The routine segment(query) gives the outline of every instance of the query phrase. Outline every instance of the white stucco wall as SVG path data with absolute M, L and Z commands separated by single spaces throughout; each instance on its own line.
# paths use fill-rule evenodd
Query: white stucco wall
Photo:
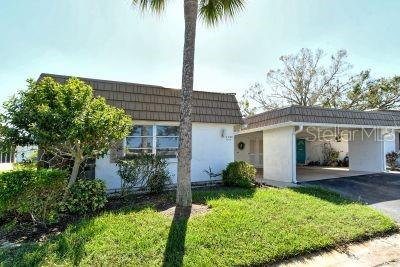
M 343 140 L 341 142 L 337 142 L 333 140 L 331 141 L 306 141 L 306 164 L 312 161 L 318 161 L 323 164 L 324 159 L 323 152 L 324 144 L 326 143 L 330 143 L 331 147 L 337 151 L 339 151 L 339 159 L 343 161 L 344 157 L 348 154 L 348 142 Z
M 384 145 L 385 154 L 386 154 L 393 151 L 399 151 L 398 147 L 396 145 L 396 137 L 398 137 L 398 134 L 392 133 L 393 134 L 389 134 L 385 135 L 384 140 L 385 140 Z
M 38 149 L 36 146 L 29 146 L 25 147 L 17 147 L 15 157 L 15 161 L 18 163 L 25 161 L 23 160 L 28 160 L 32 158 L 34 156 Z
M 256 167 L 262 168 L 263 163 L 262 158 L 262 151 L 260 151 L 259 143 L 264 141 L 263 140 L 263 133 L 264 132 L 261 131 L 257 132 L 245 134 L 235 136 L 234 147 L 235 155 L 234 153 L 235 161 L 244 161 L 250 163 L 251 163 Z M 250 158 L 250 145 L 251 139 L 255 144 L 255 154 L 257 154 L 253 156 L 259 156 L 261 157 L 261 161 L 259 161 L 259 158 L 253 158 L 255 162 L 254 162 Z M 242 141 L 245 145 L 243 149 L 242 150 L 238 148 L 238 144 Z
M 264 164 L 263 175 L 264 179 L 274 180 L 286 182 L 292 182 L 292 177 L 295 175 L 293 166 L 295 166 L 294 147 L 294 127 L 282 127 L 263 131 L 263 147 L 264 155 L 263 160 Z
M 400 136 L 398 131 L 396 131 L 391 134 L 385 135 L 384 150 L 385 155 L 388 153 L 395 151 L 398 152 L 400 151 L 399 138 Z M 400 157 L 397 162 L 398 162 L 398 165 L 400 165 Z
M 0 172 L 2 171 L 6 171 L 14 169 L 13 168 L 13 163 L 0 163 Z
M 220 173 L 224 169 L 225 169 L 228 163 L 234 161 L 234 148 L 233 125 L 225 124 L 203 123 L 193 123 L 192 136 L 192 164 L 191 166 L 192 182 L 209 181 L 209 177 L 204 171 L 210 167 L 214 173 Z M 96 177 L 106 182 L 107 188 L 108 190 L 119 189 L 121 186 L 121 180 L 117 173 L 117 166 L 109 161 L 109 157 L 107 154 L 105 157 L 96 161 L 96 170 L 95 168 Z M 177 178 L 177 159 L 168 159 L 169 163 L 169 170 L 172 176 L 172 182 L 176 184 Z M 170 125 L 175 124 L 172 122 L 158 122 L 157 125 Z M 137 124 L 141 124 L 144 122 L 134 122 Z M 151 124 L 153 122 L 147 122 L 147 124 Z M 216 178 L 221 180 L 221 177 Z M 222 137 L 222 130 L 224 134 Z
M 221 173 L 223 169 L 225 169 L 230 162 L 234 161 L 234 136 L 233 125 L 223 124 L 199 123 L 194 123 L 193 126 L 192 161 L 192 181 L 209 181 L 209 176 L 204 171 L 210 167 L 214 173 Z M 224 130 L 224 136 L 221 136 L 222 130 Z M 217 178 L 221 180 L 221 177 Z
M 380 130 L 376 130 L 376 134 L 369 136 L 371 129 L 366 129 L 367 133 L 361 129 L 357 129 L 353 131 L 352 137 L 349 141 L 349 169 L 357 171 L 380 172 L 385 171 L 384 150 L 384 142 L 382 138 L 382 134 Z

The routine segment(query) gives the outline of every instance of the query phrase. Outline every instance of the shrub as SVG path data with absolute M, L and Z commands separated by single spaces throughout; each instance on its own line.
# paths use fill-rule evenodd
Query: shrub
M 132 191 L 136 187 L 149 190 L 152 193 L 159 193 L 165 190 L 166 186 L 170 181 L 170 175 L 167 169 L 168 164 L 165 159 L 158 155 L 148 154 L 143 154 L 139 155 L 129 155 L 118 161 L 117 165 L 118 167 L 118 173 L 123 181 L 122 186 L 122 193 L 126 194 Z
M 228 164 L 227 168 L 222 172 L 223 183 L 226 185 L 230 186 L 247 187 L 251 187 L 254 182 L 255 182 L 256 170 L 254 166 L 243 161 L 236 161 Z
M 397 168 L 397 160 L 399 159 L 400 155 L 400 153 L 398 152 L 393 151 L 386 154 L 386 160 L 387 164 L 392 171 L 396 170 Z
M 165 171 L 162 171 L 154 173 L 154 175 L 150 176 L 147 182 L 147 187 L 151 193 L 158 194 L 164 191 L 168 182 L 170 182 L 170 178 L 169 174 Z
M 0 215 L 11 214 L 15 216 L 22 216 L 29 215 L 35 223 L 44 224 L 50 223 L 57 220 L 59 204 L 62 199 L 68 176 L 67 172 L 55 169 L 23 169 L 0 174 Z
M 340 152 L 331 147 L 330 144 L 328 145 L 325 144 L 323 148 L 323 154 L 324 160 L 323 165 L 326 166 L 334 166 L 334 167 L 338 165 L 338 163 Z
M 99 210 L 103 208 L 107 201 L 106 191 L 106 187 L 104 182 L 99 180 L 90 180 L 82 179 L 75 182 L 74 184 L 69 190 L 68 196 L 63 206 L 63 210 L 73 214 L 87 214 L 92 213 Z

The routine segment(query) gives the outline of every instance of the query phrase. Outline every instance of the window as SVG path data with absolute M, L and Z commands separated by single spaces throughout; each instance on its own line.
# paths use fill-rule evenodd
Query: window
M 138 154 L 143 153 L 148 153 L 159 154 L 165 157 L 170 158 L 174 158 L 177 156 L 177 152 L 179 143 L 178 134 L 178 126 L 150 125 L 135 125 L 131 133 L 126 139 L 126 147 L 130 153 Z
M 12 150 L 8 151 L 3 151 L 1 152 L 0 150 L 0 163 L 14 163 L 14 154 Z
M 153 126 L 149 126 L 139 125 L 138 126 L 134 126 L 131 133 L 126 139 L 126 148 L 127 146 L 129 152 L 134 153 L 152 153 L 153 147 Z

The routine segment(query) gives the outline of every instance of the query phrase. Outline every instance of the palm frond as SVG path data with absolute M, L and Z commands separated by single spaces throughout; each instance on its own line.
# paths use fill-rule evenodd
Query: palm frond
M 132 0 L 132 4 L 139 7 L 142 11 L 146 11 L 148 10 L 157 13 L 164 11 L 166 4 L 167 0 Z
M 235 17 L 237 13 L 244 9 L 245 0 L 200 0 L 199 7 L 199 16 L 204 20 L 206 24 L 213 26 L 225 18 L 231 18 Z

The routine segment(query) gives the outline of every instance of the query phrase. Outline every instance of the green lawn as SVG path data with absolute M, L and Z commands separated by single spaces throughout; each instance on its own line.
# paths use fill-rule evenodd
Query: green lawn
M 194 192 L 194 201 L 206 203 L 212 208 L 210 213 L 187 218 L 183 217 L 173 219 L 158 212 L 150 206 L 126 209 L 115 212 L 108 212 L 70 227 L 62 234 L 50 242 L 41 245 L 35 244 L 26 245 L 15 249 L 0 250 L 0 260 L 3 266 L 34 265 L 131 266 L 212 266 L 264 264 L 320 249 L 396 230 L 396 224 L 389 218 L 366 206 L 343 199 L 336 194 L 316 188 L 301 188 L 299 189 L 264 189 L 248 190 L 238 189 L 230 190 L 224 189 Z

